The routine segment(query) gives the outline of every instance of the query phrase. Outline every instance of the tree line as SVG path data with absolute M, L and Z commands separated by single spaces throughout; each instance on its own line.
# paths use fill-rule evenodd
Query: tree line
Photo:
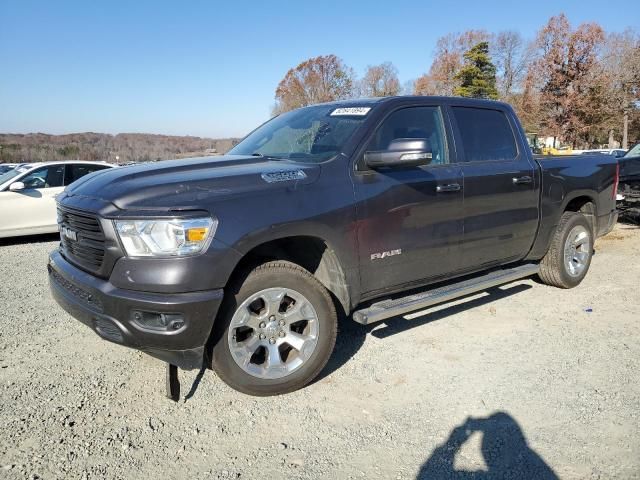
M 130 133 L 114 135 L 88 132 L 63 135 L 51 135 L 39 133 L 25 134 L 0 134 L 0 162 L 13 163 L 65 160 L 97 160 L 118 163 L 141 162 L 209 155 L 224 154 L 239 142 L 236 138 L 216 139 L 187 136 L 176 136 Z
M 432 64 L 424 74 L 402 86 L 395 66 L 390 62 L 369 66 L 361 78 L 336 55 L 323 55 L 306 60 L 288 71 L 276 88 L 274 115 L 310 104 L 359 97 L 377 97 L 403 94 L 426 95 L 451 95 L 502 100 L 513 105 L 527 131 L 559 139 L 575 148 L 585 148 L 619 144 L 625 148 L 640 140 L 640 37 L 635 29 L 606 33 L 598 23 L 586 23 L 572 27 L 564 13 L 550 18 L 532 39 L 526 39 L 517 31 L 488 32 L 483 30 L 473 30 L 445 35 L 436 42 Z

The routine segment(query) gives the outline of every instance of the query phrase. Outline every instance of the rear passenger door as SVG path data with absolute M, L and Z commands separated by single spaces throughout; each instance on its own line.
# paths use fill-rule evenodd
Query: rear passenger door
M 518 260 L 524 257 L 531 247 L 538 225 L 538 171 L 527 151 L 522 151 L 522 142 L 516 140 L 518 129 L 509 115 L 501 109 L 482 108 L 453 105 L 450 109 L 459 146 L 463 153 L 459 158 L 463 176 L 464 208 L 464 235 L 461 256 L 463 270 L 472 270 Z

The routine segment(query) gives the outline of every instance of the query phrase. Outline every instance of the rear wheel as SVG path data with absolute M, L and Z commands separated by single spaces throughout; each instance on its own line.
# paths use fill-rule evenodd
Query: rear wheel
M 328 292 L 312 274 L 293 263 L 281 261 L 266 263 L 256 268 L 238 285 L 227 293 L 221 314 L 216 323 L 212 353 L 212 367 L 225 382 L 233 388 L 248 394 L 261 396 L 282 394 L 301 388 L 318 375 L 327 362 L 334 348 L 337 332 L 337 319 L 334 305 Z
M 590 265 L 593 252 L 593 235 L 591 225 L 584 215 L 574 212 L 565 212 L 561 218 L 547 253 L 540 263 L 539 277 L 544 283 L 561 288 L 572 288 L 578 285 L 586 275 Z

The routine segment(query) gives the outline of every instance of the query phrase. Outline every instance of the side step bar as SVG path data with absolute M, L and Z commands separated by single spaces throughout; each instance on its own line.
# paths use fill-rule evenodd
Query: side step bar
M 538 264 L 526 264 L 515 267 L 493 271 L 486 274 L 437 288 L 400 298 L 379 301 L 366 308 L 353 312 L 354 321 L 366 325 L 371 324 L 389 318 L 402 315 L 461 297 L 530 276 L 538 273 L 539 268 Z

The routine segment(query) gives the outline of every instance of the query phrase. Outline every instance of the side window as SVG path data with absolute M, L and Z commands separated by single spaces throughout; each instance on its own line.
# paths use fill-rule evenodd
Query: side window
M 496 110 L 465 107 L 452 107 L 453 114 L 461 135 L 465 156 L 465 162 L 496 160 L 513 160 L 517 154 L 517 150 L 513 132 L 507 118 L 503 112 Z
M 35 189 L 59 187 L 63 187 L 64 165 L 57 165 L 55 166 L 43 167 L 35 170 L 21 179 L 24 184 L 26 189 Z
M 446 143 L 441 112 L 439 107 L 411 107 L 395 111 L 388 117 L 384 121 L 376 131 L 367 148 L 368 151 L 380 151 L 388 149 L 389 145 L 393 140 L 401 138 L 414 138 L 427 139 L 431 146 L 433 155 L 431 164 L 443 164 L 448 163 Z
M 64 184 L 66 186 L 74 182 L 87 174 L 107 168 L 107 167 L 103 165 L 81 164 L 68 164 L 66 167 L 66 171 Z

